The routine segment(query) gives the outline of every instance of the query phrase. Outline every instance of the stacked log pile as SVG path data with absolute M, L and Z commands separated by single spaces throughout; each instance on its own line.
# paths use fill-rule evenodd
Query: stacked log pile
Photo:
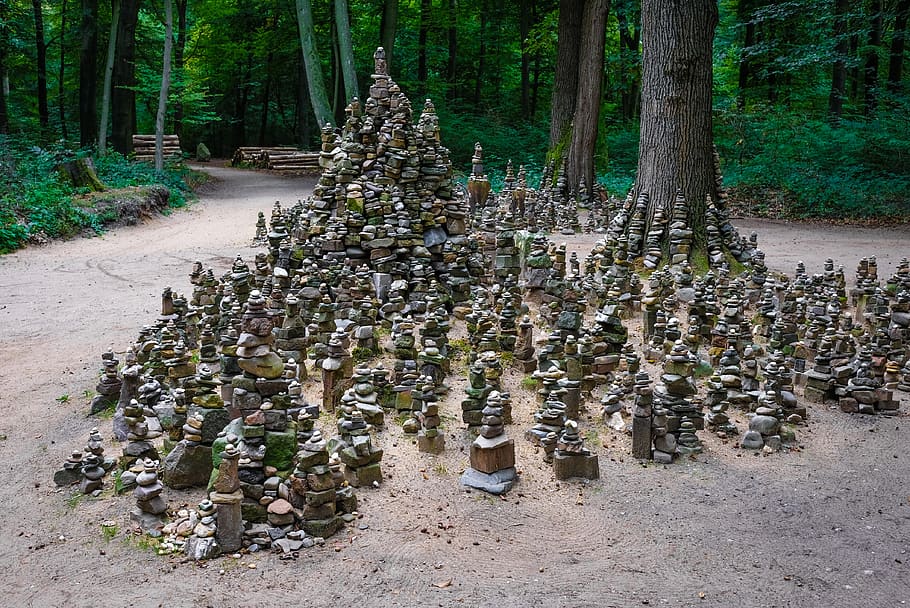
M 149 135 L 137 134 L 132 136 L 132 143 L 135 161 L 154 163 L 155 157 L 155 135 Z M 182 158 L 182 152 L 178 135 L 164 135 L 163 142 L 163 154 L 165 159 Z
M 313 153 L 300 151 L 293 147 L 282 146 L 278 147 L 241 147 L 236 150 L 232 158 L 232 166 L 247 166 L 262 169 L 285 172 L 296 172 L 319 171 L 319 153 Z

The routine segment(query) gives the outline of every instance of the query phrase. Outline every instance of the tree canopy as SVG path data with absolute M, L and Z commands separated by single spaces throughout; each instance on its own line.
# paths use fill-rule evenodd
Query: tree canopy
M 300 40 L 313 43 L 314 73 L 321 76 L 328 112 L 339 125 L 352 90 L 369 82 L 374 48 L 394 42 L 388 53 L 391 75 L 416 104 L 430 96 L 437 107 L 444 141 L 456 166 L 467 169 L 475 140 L 482 142 L 494 179 L 507 160 L 527 165 L 532 181 L 551 146 L 551 103 L 554 85 L 564 74 L 557 72 L 558 25 L 567 0 L 307 0 L 174 0 L 174 55 L 164 132 L 178 132 L 187 150 L 204 141 L 216 155 L 227 156 L 241 144 L 288 144 L 314 150 L 320 133 Z M 801 214 L 898 213 L 906 211 L 910 181 L 907 71 L 903 67 L 910 0 L 718 0 L 719 16 L 713 47 L 713 118 L 715 139 L 727 181 L 740 196 L 760 206 L 773 199 Z M 165 29 L 164 4 L 133 0 L 31 0 L 0 0 L 0 130 L 43 146 L 77 147 L 97 144 L 109 35 L 133 36 L 128 23 L 111 29 L 113 6 L 119 5 L 121 21 L 136 6 L 134 61 L 117 40 L 118 55 L 134 69 L 133 79 L 114 70 L 111 135 L 154 132 L 161 82 Z M 593 65 L 602 65 L 597 106 L 594 175 L 612 192 L 622 196 L 633 184 L 638 148 L 642 40 L 640 0 L 612 0 L 605 17 L 604 52 Z M 300 5 L 307 5 L 313 35 L 300 30 Z

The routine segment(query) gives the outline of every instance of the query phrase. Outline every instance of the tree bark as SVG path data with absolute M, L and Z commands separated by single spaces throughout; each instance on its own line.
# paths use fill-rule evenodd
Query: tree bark
M 864 67 L 864 114 L 871 117 L 875 112 L 877 105 L 878 71 L 879 67 L 879 48 L 881 44 L 883 21 L 881 0 L 871 0 L 870 7 L 870 26 L 867 52 Z
M 115 150 L 127 156 L 132 150 L 132 138 L 135 122 L 135 94 L 132 89 L 135 85 L 135 34 L 138 17 L 139 0 L 121 0 L 120 15 L 116 39 L 114 69 L 112 75 L 111 106 L 111 142 Z
M 346 101 L 350 101 L 354 97 L 359 95 L 355 66 L 348 4 L 347 0 L 335 0 L 336 29 L 338 33 L 339 52 L 345 89 Z
M 85 147 L 89 146 L 94 142 L 97 135 L 96 109 L 97 89 L 97 71 L 96 67 L 98 48 L 98 0 L 82 0 L 80 63 L 79 115 L 80 129 L 80 146 Z
M 847 36 L 847 23 L 846 14 L 849 8 L 849 0 L 835 0 L 834 12 L 835 16 L 834 25 L 835 52 L 828 108 L 829 119 L 834 123 L 838 122 L 842 114 L 843 102 L 846 95 L 846 60 L 849 49 L 849 40 Z
M 183 83 L 184 56 L 187 36 L 187 8 L 188 0 L 175 0 L 177 12 L 177 35 L 176 44 L 174 48 L 174 70 L 177 75 L 177 82 L 179 86 L 176 92 L 177 96 L 173 105 L 173 127 L 175 135 L 181 136 L 183 131 L 183 104 L 181 98 Z
M 98 146 L 99 154 L 104 155 L 107 151 L 107 141 L 108 119 L 112 93 L 112 80 L 115 61 L 116 44 L 120 18 L 120 6 L 121 0 L 112 0 L 112 14 L 104 79 L 102 95 L 100 118 L 98 129 Z
M 46 135 L 46 131 L 49 121 L 49 114 L 47 94 L 47 81 L 46 58 L 47 46 L 45 42 L 44 32 L 43 15 L 41 0 L 32 0 L 35 29 L 36 61 L 37 79 L 37 92 L 39 121 L 43 135 Z
M 306 71 L 309 94 L 314 115 L 320 126 L 332 122 L 332 115 L 318 54 L 316 43 L 311 4 L 310 0 L 296 0 L 297 15 L 302 54 Z
M 395 65 L 393 59 L 398 17 L 398 0 L 384 0 L 380 28 L 381 45 L 383 46 L 385 52 L 388 69 L 388 74 L 392 76 L 392 70 Z
M 888 90 L 895 94 L 901 92 L 902 78 L 902 68 L 903 62 L 907 27 L 910 16 L 910 0 L 899 0 L 897 4 L 889 57 L 888 78 Z
M 712 120 L 712 43 L 718 19 L 717 0 L 642 0 L 642 107 L 638 171 L 633 191 L 633 200 L 638 200 L 640 195 L 646 194 L 649 201 L 648 230 L 657 210 L 661 208 L 668 219 L 677 192 L 681 191 L 687 203 L 689 227 L 694 231 L 694 246 L 704 251 L 706 246 L 706 196 L 718 200 L 714 174 Z
M 572 128 L 572 136 L 567 157 L 567 176 L 569 189 L 573 191 L 583 182 L 586 189 L 590 192 L 594 182 L 594 152 L 597 138 L 604 66 L 604 60 L 606 23 L 610 0 L 586 0 L 582 23 L 582 35 L 579 52 L 577 93 Z
M 65 44 L 67 21 L 67 0 L 62 0 L 61 7 L 61 15 L 60 32 L 59 49 L 58 94 L 57 98 L 61 133 L 61 138 L 65 144 L 68 140 L 68 130 L 66 121 L 65 96 L 65 73 L 66 59 Z
M 549 144 L 551 152 L 568 143 L 567 137 L 577 100 L 578 66 L 581 25 L 584 2 L 580 0 L 560 0 L 557 36 L 557 55 L 551 101 L 551 118 Z
M 168 93 L 170 84 L 171 64 L 171 57 L 173 42 L 173 19 L 172 0 L 164 0 L 165 18 L 165 38 L 164 42 L 162 76 L 156 120 L 155 143 L 155 168 L 158 173 L 163 172 L 164 164 L 163 143 Z

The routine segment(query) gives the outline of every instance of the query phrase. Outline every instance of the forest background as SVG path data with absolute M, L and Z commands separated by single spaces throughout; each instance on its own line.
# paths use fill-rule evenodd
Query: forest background
M 175 0 L 172 70 L 164 132 L 178 134 L 187 152 L 203 141 L 216 156 L 229 157 L 237 146 L 290 144 L 309 150 L 318 149 L 320 131 L 301 50 L 299 10 L 304 2 L 313 18 L 315 49 L 335 124 L 342 123 L 352 84 L 345 76 L 345 46 L 349 36 L 357 93 L 365 98 L 377 45 L 387 47 L 391 75 L 419 112 L 424 98 L 431 98 L 439 115 L 443 140 L 457 170 L 468 170 L 475 141 L 481 142 L 494 185 L 503 177 L 506 160 L 525 165 L 530 184 L 536 187 L 543 164 L 557 146 L 549 132 L 556 71 L 560 1 L 553 0 Z M 750 213 L 802 217 L 905 217 L 910 206 L 910 97 L 904 66 L 910 0 L 804 0 L 798 1 L 720 0 L 713 55 L 713 134 L 731 196 Z M 110 145 L 121 154 L 100 163 L 101 179 L 126 184 L 149 178 L 147 169 L 130 169 L 121 156 L 129 153 L 129 133 L 154 133 L 162 73 L 165 26 L 163 3 L 139 0 L 0 0 L 0 166 L 7 192 L 0 194 L 0 251 L 26 238 L 35 218 L 22 222 L 21 214 L 42 210 L 70 192 L 61 192 L 48 168 L 70 149 L 84 155 L 95 151 L 109 37 L 117 32 Z M 612 195 L 623 196 L 633 184 L 638 156 L 641 56 L 640 3 L 636 0 L 615 0 L 609 5 L 595 156 L 596 177 Z M 23 206 L 21 191 L 38 190 L 33 204 Z M 110 28 L 115 7 L 120 16 L 118 28 Z

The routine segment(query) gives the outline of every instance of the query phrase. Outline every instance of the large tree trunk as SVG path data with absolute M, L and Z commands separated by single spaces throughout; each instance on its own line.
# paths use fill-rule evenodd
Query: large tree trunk
M 899 93 L 901 89 L 902 73 L 902 66 L 903 62 L 907 27 L 910 16 L 910 0 L 899 0 L 897 5 L 894 24 L 889 57 L 888 76 L 888 90 L 892 93 Z
M 116 38 L 115 57 L 112 79 L 111 101 L 112 133 L 111 142 L 115 150 L 125 155 L 132 151 L 132 136 L 135 123 L 135 94 L 132 89 L 135 85 L 135 34 L 138 17 L 139 0 L 121 0 L 120 16 Z
M 393 58 L 398 18 L 398 0 L 384 0 L 380 28 L 380 41 L 385 52 L 388 69 L 388 73 L 391 77 L 394 64 Z
M 49 115 L 47 91 L 46 54 L 47 48 L 44 35 L 43 13 L 41 0 L 32 0 L 35 29 L 36 63 L 37 77 L 37 92 L 39 120 L 43 135 L 46 135 L 46 131 L 49 121 Z
M 165 18 L 165 38 L 164 42 L 162 76 L 156 120 L 155 143 L 155 167 L 157 172 L 162 173 L 164 166 L 163 143 L 168 93 L 170 84 L 171 62 L 171 57 L 173 41 L 173 13 L 171 0 L 164 0 Z
M 359 95 L 355 66 L 348 4 L 347 0 L 335 0 L 335 21 L 338 38 L 339 53 L 344 83 L 346 102 Z
M 318 54 L 316 43 L 311 4 L 310 0 L 296 0 L 299 35 L 313 112 L 320 126 L 332 122 L 332 115 Z
M 66 61 L 65 44 L 67 21 L 67 0 L 62 0 L 61 8 L 59 46 L 58 91 L 57 99 L 61 133 L 61 138 L 65 144 L 68 140 L 68 131 L 66 119 L 65 98 L 65 71 Z
M 634 201 L 646 194 L 649 202 L 648 228 L 657 210 L 662 210 L 665 218 L 669 218 L 677 192 L 681 191 L 687 203 L 689 227 L 694 231 L 694 246 L 704 251 L 706 247 L 706 196 L 718 201 L 714 169 L 712 123 L 712 43 L 718 19 L 717 0 L 642 0 L 642 40 L 643 46 L 641 126 L 638 171 L 633 191 Z
M 594 154 L 597 137 L 604 65 L 605 35 L 609 0 L 586 0 L 579 53 L 577 93 L 572 129 L 572 137 L 567 156 L 567 176 L 569 188 L 574 191 L 583 181 L 586 189 L 590 192 L 594 182 Z
M 838 122 L 842 113 L 844 99 L 846 95 L 846 61 L 849 48 L 849 40 L 847 36 L 847 23 L 846 14 L 849 7 L 849 0 L 835 0 L 834 12 L 835 16 L 834 24 L 835 56 L 833 67 L 828 111 L 830 120 L 834 123 Z
M 881 44 L 883 21 L 881 0 L 871 0 L 870 7 L 870 26 L 868 44 L 864 68 L 864 112 L 866 116 L 872 116 L 875 112 L 877 105 L 878 71 L 879 67 L 879 48 Z
M 94 143 L 97 133 L 96 110 L 97 86 L 97 72 L 96 65 L 98 49 L 98 0 L 82 0 L 80 63 L 79 115 L 80 129 L 80 143 L 81 147 L 87 147 Z
M 101 155 L 107 154 L 107 136 L 109 112 L 111 104 L 112 82 L 115 59 L 116 43 L 120 17 L 121 0 L 112 0 L 112 14 L 102 95 L 100 118 L 98 129 L 98 150 Z
M 187 0 L 175 0 L 177 12 L 177 35 L 176 44 L 174 48 L 174 69 L 177 75 L 177 81 L 180 86 L 176 91 L 177 97 L 174 103 L 173 114 L 174 132 L 178 137 L 182 135 L 183 128 L 183 105 L 181 97 L 183 83 L 184 55 L 186 45 L 187 33 Z
M 551 103 L 551 118 L 549 144 L 551 151 L 556 150 L 568 143 L 567 136 L 576 104 L 581 23 L 584 4 L 583 0 L 560 0 L 559 10 L 557 52 Z

